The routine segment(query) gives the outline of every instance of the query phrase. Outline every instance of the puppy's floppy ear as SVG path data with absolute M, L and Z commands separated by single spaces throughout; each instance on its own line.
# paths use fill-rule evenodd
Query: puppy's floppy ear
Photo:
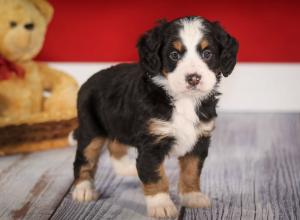
M 161 71 L 162 65 L 160 55 L 159 53 L 163 43 L 163 32 L 165 27 L 167 23 L 165 20 L 160 20 L 162 21 L 159 21 L 157 26 L 143 34 L 138 41 L 137 45 L 140 61 L 140 63 L 145 70 L 151 75 L 155 75 Z
M 213 22 L 212 24 L 212 28 L 215 40 L 219 43 L 221 49 L 220 58 L 220 69 L 222 73 L 225 77 L 229 76 L 233 70 L 236 64 L 237 60 L 237 55 L 239 47 L 239 45 L 236 39 L 230 35 L 222 28 L 218 22 Z

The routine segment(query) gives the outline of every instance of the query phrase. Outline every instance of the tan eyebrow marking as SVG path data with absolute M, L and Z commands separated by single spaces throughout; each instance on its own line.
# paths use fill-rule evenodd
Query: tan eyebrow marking
M 162 72 L 165 77 L 167 78 L 168 76 L 168 70 L 167 72 L 166 68 L 163 68 Z
M 183 45 L 181 41 L 179 40 L 177 40 L 173 42 L 173 44 L 174 48 L 178 50 L 178 51 L 182 51 L 183 49 Z
M 206 49 L 204 48 L 208 47 L 209 44 L 207 40 L 206 39 L 202 39 L 204 40 L 201 40 L 200 44 L 199 44 L 201 49 Z

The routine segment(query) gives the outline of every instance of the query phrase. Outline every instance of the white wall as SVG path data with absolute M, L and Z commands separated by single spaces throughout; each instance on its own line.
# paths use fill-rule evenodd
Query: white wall
M 250 112 L 265 111 L 288 112 L 300 112 L 300 64 L 278 64 L 264 63 L 260 64 L 256 63 L 239 63 L 232 74 L 227 78 L 222 79 L 220 90 L 223 94 L 219 106 L 219 111 L 231 111 Z M 94 73 L 113 64 L 114 63 L 50 63 L 51 66 L 65 71 L 74 76 L 78 81 L 81 84 Z

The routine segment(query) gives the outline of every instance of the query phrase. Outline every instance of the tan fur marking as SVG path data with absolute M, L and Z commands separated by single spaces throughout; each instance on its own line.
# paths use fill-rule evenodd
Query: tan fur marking
M 159 142 L 163 139 L 167 137 L 172 136 L 172 128 L 169 122 L 158 119 L 150 119 L 148 123 L 148 127 L 150 134 L 151 134 L 157 137 L 156 140 L 156 142 Z
M 167 177 L 164 169 L 163 164 L 161 164 L 158 169 L 157 172 L 160 174 L 158 175 L 162 178 L 157 182 L 155 183 L 145 184 L 143 185 L 144 193 L 146 196 L 149 195 L 155 195 L 158 193 L 164 192 L 168 192 L 169 188 L 169 185 Z
M 179 40 L 177 40 L 173 42 L 173 44 L 174 48 L 178 50 L 178 51 L 182 51 L 183 50 L 183 46 L 181 41 Z
M 168 76 L 168 72 L 164 67 L 162 71 L 162 72 L 166 79 Z
M 208 47 L 209 44 L 207 40 L 205 39 L 203 39 L 200 43 L 200 48 L 202 49 L 206 49 L 204 48 Z
M 200 191 L 200 176 L 201 170 L 199 170 L 199 168 L 201 169 L 202 167 L 202 162 L 198 157 L 191 155 L 187 155 L 179 158 L 180 172 L 179 189 L 180 193 L 186 193 L 191 192 Z M 200 167 L 199 165 L 200 162 Z
M 88 163 L 80 167 L 79 178 L 74 182 L 77 184 L 85 180 L 89 180 L 94 178 L 94 176 L 97 166 L 97 164 L 102 147 L 105 142 L 105 138 L 103 138 L 97 137 L 96 139 L 95 137 L 85 149 L 84 151 L 84 155 Z
M 128 150 L 128 147 L 125 145 L 121 143 L 116 140 L 113 140 L 109 142 L 108 147 L 109 151 L 111 155 L 112 156 L 117 159 L 119 159 L 123 157 L 123 156 L 127 154 Z
M 197 125 L 197 132 L 199 136 L 202 136 L 207 137 L 211 136 L 212 131 L 215 129 L 215 119 L 213 119 L 207 122 L 200 121 Z

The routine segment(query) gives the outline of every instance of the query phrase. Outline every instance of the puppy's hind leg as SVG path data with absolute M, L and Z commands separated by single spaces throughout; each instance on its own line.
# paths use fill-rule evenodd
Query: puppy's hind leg
M 135 161 L 130 159 L 128 156 L 128 146 L 125 145 L 121 143 L 116 140 L 111 140 L 108 145 L 108 151 L 109 149 L 112 165 L 117 175 L 128 176 L 137 176 L 137 172 L 136 168 Z
M 99 156 L 106 139 L 102 137 L 96 137 L 89 140 L 83 140 L 79 139 L 78 143 L 78 147 L 74 164 L 74 174 L 75 178 L 74 187 L 75 185 L 72 195 L 73 199 L 82 202 L 94 200 L 98 197 L 94 188 L 94 177 L 96 170 Z

